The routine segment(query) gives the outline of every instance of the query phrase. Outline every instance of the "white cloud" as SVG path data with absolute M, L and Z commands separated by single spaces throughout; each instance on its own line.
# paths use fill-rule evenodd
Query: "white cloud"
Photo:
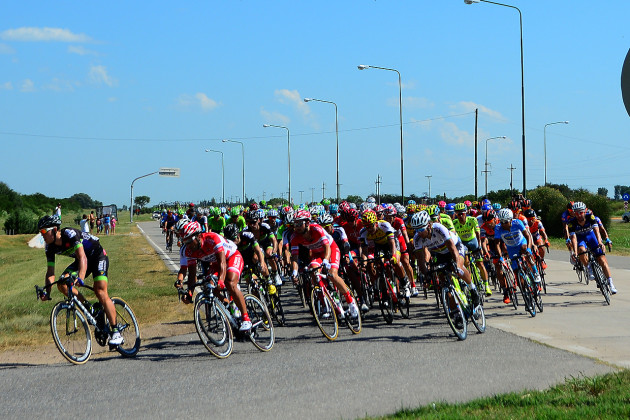
M 464 130 L 461 130 L 455 123 L 451 122 L 444 122 L 440 130 L 440 134 L 442 138 L 447 144 L 456 145 L 471 145 L 474 139 L 473 135 Z
M 75 34 L 67 29 L 43 27 L 45 28 L 27 27 L 21 27 L 23 28 L 9 29 L 0 33 L 0 39 L 13 41 L 34 42 L 76 42 L 83 43 L 93 41 L 90 37 L 84 34 Z
M 310 116 L 310 109 L 308 105 L 303 101 L 303 99 L 297 90 L 279 89 L 274 92 L 275 95 L 281 103 L 292 105 L 305 117 Z
M 90 80 L 94 83 L 99 84 L 103 83 L 111 87 L 117 85 L 117 80 L 113 78 L 109 75 L 105 66 L 100 65 L 96 65 L 91 67 L 89 73 Z
M 270 112 L 261 107 L 260 113 L 266 123 L 274 123 L 286 125 L 290 124 L 290 118 L 278 112 Z
M 53 78 L 51 82 L 47 84 L 42 86 L 42 90 L 50 90 L 59 92 L 64 91 L 69 92 L 74 91 L 74 84 L 70 81 L 64 80 L 57 78 Z
M 82 56 L 87 55 L 92 55 L 96 56 L 100 55 L 97 52 L 93 51 L 87 49 L 82 46 L 74 46 L 74 45 L 68 47 L 68 53 L 77 54 Z
M 454 106 L 464 110 L 464 112 L 471 112 L 477 109 L 481 112 L 486 114 L 493 118 L 501 120 L 508 121 L 500 112 L 492 110 L 482 105 L 467 101 L 462 101 Z
M 13 48 L 6 44 L 0 43 L 0 54 L 14 54 L 15 52 L 15 50 Z
M 34 92 L 36 89 L 33 81 L 29 79 L 25 79 L 22 84 L 21 91 L 24 92 Z
M 183 107 L 198 107 L 205 111 L 210 111 L 214 109 L 221 104 L 210 98 L 204 93 L 199 92 L 193 95 L 183 94 L 179 96 L 178 100 L 178 104 Z
M 13 86 L 11 82 L 5 82 L 4 84 L 0 84 L 0 90 L 12 90 L 13 88 Z

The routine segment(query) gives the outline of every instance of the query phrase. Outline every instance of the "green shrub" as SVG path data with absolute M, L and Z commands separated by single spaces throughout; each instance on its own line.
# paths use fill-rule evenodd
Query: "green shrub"
M 4 229 L 7 234 L 29 234 L 37 232 L 37 220 L 31 211 L 17 210 L 10 214 L 4 224 Z
M 527 198 L 532 201 L 532 206 L 536 211 L 542 220 L 548 235 L 559 237 L 563 237 L 563 228 L 561 218 L 562 213 L 566 210 L 568 200 L 558 189 L 547 187 L 539 187 L 527 193 Z

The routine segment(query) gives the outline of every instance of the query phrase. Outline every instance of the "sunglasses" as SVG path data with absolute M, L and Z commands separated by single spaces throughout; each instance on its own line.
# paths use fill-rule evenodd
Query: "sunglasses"
M 419 233 L 422 232 L 423 232 L 427 230 L 427 227 L 422 227 L 424 228 L 418 228 L 414 230 Z
M 182 241 L 184 245 L 185 244 L 189 244 L 196 239 L 196 236 L 193 236 L 189 238 Z
M 302 220 L 297 220 L 299 221 L 295 221 L 292 223 L 296 226 L 300 226 L 305 224 L 306 222 Z
M 53 227 L 49 227 L 49 228 L 42 229 L 41 228 L 40 233 L 43 235 L 52 230 L 53 229 L 54 229 Z

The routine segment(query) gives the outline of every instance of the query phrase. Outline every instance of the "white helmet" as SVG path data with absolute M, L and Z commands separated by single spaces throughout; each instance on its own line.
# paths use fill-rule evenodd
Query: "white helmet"
M 497 214 L 498 219 L 502 222 L 511 222 L 513 219 L 513 214 L 511 210 L 506 208 L 502 208 Z
M 431 222 L 431 218 L 426 211 L 419 211 L 421 212 L 414 213 L 410 221 L 411 226 L 414 230 L 426 228 Z

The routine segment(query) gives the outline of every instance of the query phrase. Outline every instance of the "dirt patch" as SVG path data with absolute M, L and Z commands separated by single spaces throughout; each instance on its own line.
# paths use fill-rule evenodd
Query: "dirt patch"
M 53 364 L 66 362 L 55 345 L 51 343 L 47 345 L 19 350 L 8 350 L 0 353 L 0 369 L 6 369 L 29 366 Z M 180 335 L 187 334 L 196 332 L 192 321 L 187 321 L 150 325 L 148 326 L 140 325 L 141 337 L 142 341 L 140 353 L 147 345 L 165 338 Z M 109 355 L 110 353 L 107 347 L 101 347 L 93 339 L 93 352 L 91 358 L 96 358 Z M 52 335 L 50 338 L 52 342 Z

